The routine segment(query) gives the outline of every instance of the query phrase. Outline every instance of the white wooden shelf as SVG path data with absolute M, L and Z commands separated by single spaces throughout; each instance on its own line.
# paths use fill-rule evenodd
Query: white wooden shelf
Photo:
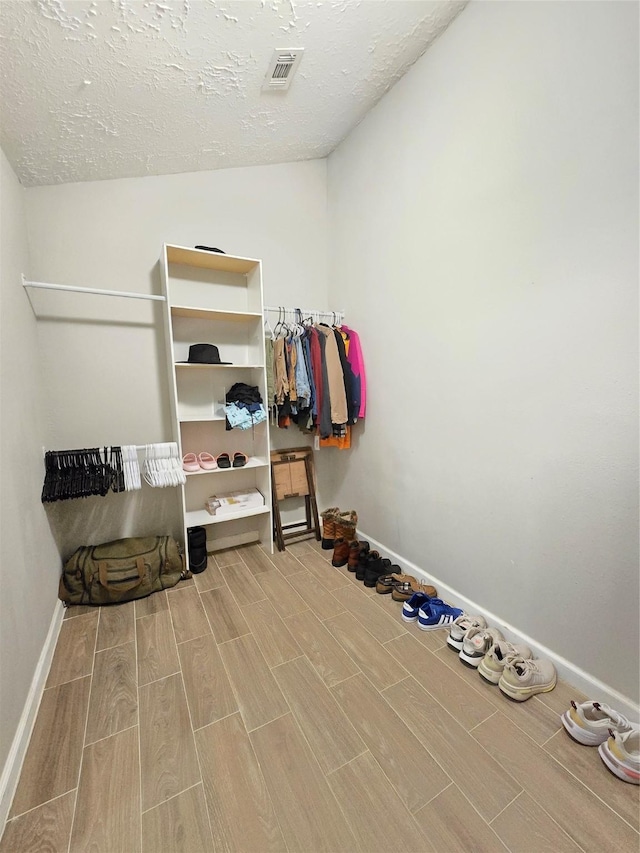
M 210 552 L 257 541 L 272 547 L 272 496 L 268 419 L 244 433 L 236 446 L 232 435 L 223 439 L 224 401 L 231 385 L 241 381 L 257 387 L 264 401 L 267 393 L 263 323 L 263 298 L 261 261 L 253 259 L 227 255 L 188 247 L 164 244 L 161 260 L 161 273 L 166 305 L 164 313 L 174 436 L 182 454 L 214 447 L 245 452 L 249 458 L 244 466 L 186 472 L 185 482 L 180 491 L 185 550 L 188 556 L 189 527 L 208 527 L 207 547 Z M 231 491 L 241 488 L 256 488 L 264 497 L 264 505 L 227 515 L 213 516 L 205 508 L 207 498 L 218 490 Z M 200 364 L 183 361 L 194 341 L 214 341 L 227 364 Z M 217 478 L 202 478 L 202 474 L 221 475 Z
M 251 457 L 245 465 L 235 468 L 232 466 L 228 468 L 217 468 L 209 470 L 204 470 L 189 472 L 184 472 L 187 477 L 199 476 L 205 474 L 231 473 L 254 468 L 266 467 L 269 463 L 264 459 L 257 457 Z
M 259 264 L 259 260 L 233 256 L 186 247 L 174 246 L 165 246 L 168 264 L 178 264 L 214 270 L 245 274 L 254 270 Z
M 211 417 L 203 417 L 181 418 L 179 420 L 179 424 L 192 423 L 224 422 L 226 420 L 225 416 L 213 416 Z
M 236 321 L 243 322 L 253 320 L 262 319 L 263 314 L 255 312 L 242 312 L 226 310 L 211 309 L 172 305 L 171 310 L 172 316 L 217 321 Z
M 202 364 L 177 362 L 175 364 L 175 368 L 188 369 L 263 369 L 264 365 L 260 364 Z
M 202 526 L 236 520 L 264 514 L 270 512 L 270 507 L 267 505 L 246 510 L 242 512 L 218 516 L 212 515 L 205 509 L 185 512 L 185 521 L 187 527 Z

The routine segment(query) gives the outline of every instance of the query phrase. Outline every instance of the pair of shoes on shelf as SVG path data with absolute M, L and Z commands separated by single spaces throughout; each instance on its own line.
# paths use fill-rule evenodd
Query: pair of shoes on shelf
M 640 727 L 630 722 L 624 716 L 607 705 L 592 701 L 583 702 L 579 705 L 571 700 L 571 708 L 561 715 L 561 721 L 568 734 L 579 743 L 589 746 L 598 746 L 598 752 L 602 761 L 611 772 L 623 781 L 633 784 L 640 784 Z
M 210 453 L 204 451 L 196 455 L 195 453 L 188 453 L 183 456 L 182 463 L 183 470 L 189 473 L 198 472 L 202 470 L 215 470 L 218 466 L 216 458 Z
M 414 576 L 399 573 L 381 574 L 376 583 L 376 592 L 380 594 L 391 594 L 394 600 L 403 602 L 409 600 L 414 593 L 419 592 L 423 593 L 431 598 L 437 597 L 437 591 L 433 586 L 417 580 Z
M 234 468 L 244 467 L 250 459 L 244 452 L 235 451 L 232 457 L 226 452 L 219 454 L 216 459 L 219 468 L 225 469 L 233 467 Z
M 402 619 L 407 622 L 417 622 L 420 630 L 434 630 L 448 626 L 463 613 L 462 609 L 453 607 L 436 597 L 429 596 L 423 592 L 416 592 L 403 604 Z
M 355 539 L 358 516 L 356 510 L 349 510 L 342 513 L 338 507 L 333 507 L 324 511 L 320 514 L 323 520 L 322 541 L 322 550 L 330 550 L 334 548 L 336 540 L 340 539 L 345 540 L 349 543 Z
M 196 455 L 195 453 L 188 453 L 183 456 L 182 465 L 185 472 L 193 473 L 203 470 L 210 470 L 244 467 L 248 461 L 248 456 L 241 452 L 235 452 L 232 459 L 229 453 L 224 452 L 215 457 L 209 453 L 204 451 Z

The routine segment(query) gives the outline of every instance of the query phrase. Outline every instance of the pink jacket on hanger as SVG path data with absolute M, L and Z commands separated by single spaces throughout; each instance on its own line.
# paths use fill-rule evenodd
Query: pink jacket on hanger
M 358 417 L 363 419 L 366 409 L 366 381 L 364 361 L 359 337 L 357 332 L 342 324 L 341 328 L 349 337 L 349 346 L 347 358 L 355 376 L 359 378 L 360 382 L 360 407 Z

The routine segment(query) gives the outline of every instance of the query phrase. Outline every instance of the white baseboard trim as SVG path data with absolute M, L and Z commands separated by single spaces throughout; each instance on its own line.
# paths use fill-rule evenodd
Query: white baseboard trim
M 64 607 L 61 601 L 57 600 L 45 642 L 41 652 L 15 735 L 0 778 L 0 836 L 1 836 L 13 799 L 43 693 L 64 615 Z
M 383 555 L 388 557 L 406 572 L 427 581 L 436 587 L 440 596 L 453 605 L 464 608 L 467 612 L 484 616 L 489 624 L 500 629 L 508 641 L 516 643 L 524 643 L 531 648 L 535 656 L 551 660 L 561 678 L 581 691 L 591 699 L 608 704 L 635 722 L 640 722 L 640 708 L 630 699 L 529 636 L 475 602 L 469 599 L 436 577 L 429 574 L 362 531 L 358 531 L 358 537 L 367 541 Z

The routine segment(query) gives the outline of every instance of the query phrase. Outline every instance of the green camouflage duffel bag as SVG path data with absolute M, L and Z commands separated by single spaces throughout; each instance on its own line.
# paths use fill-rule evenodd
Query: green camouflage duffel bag
M 176 540 L 169 536 L 126 538 L 94 546 L 79 547 L 65 563 L 59 587 L 59 598 L 67 604 L 103 605 L 122 602 L 147 596 L 156 591 L 175 586 L 186 574 L 184 560 Z

